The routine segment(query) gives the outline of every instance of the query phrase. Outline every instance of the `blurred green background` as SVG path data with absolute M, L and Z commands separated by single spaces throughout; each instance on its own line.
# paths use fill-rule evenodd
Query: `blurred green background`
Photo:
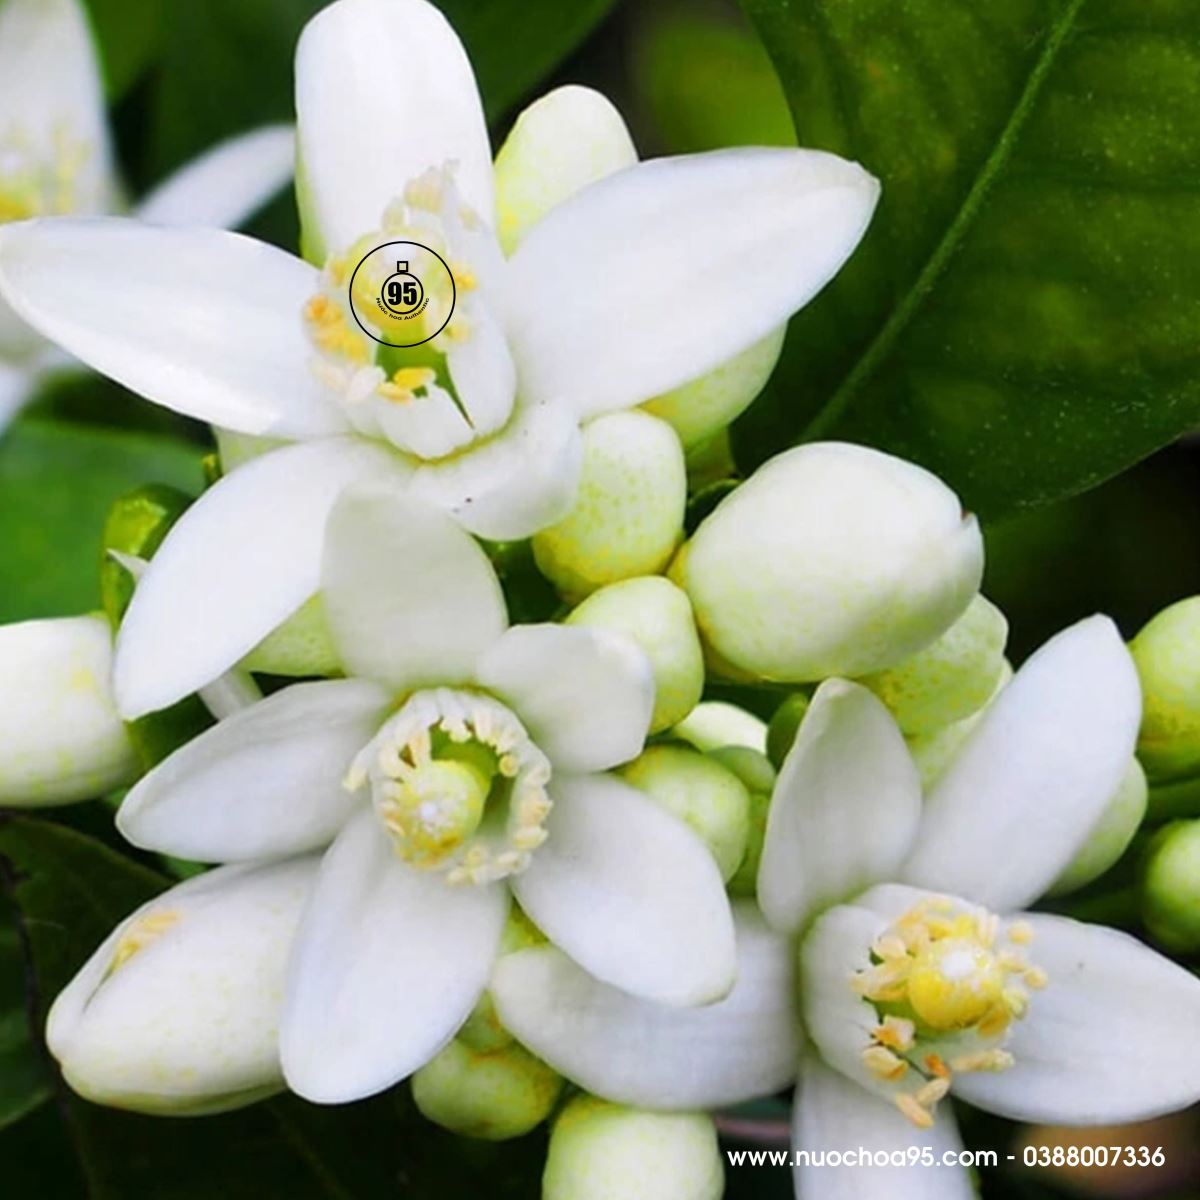
M 1080 336 L 1073 323 L 1102 289 L 1085 271 L 1074 294 L 1022 279 L 1037 329 L 1006 315 L 1005 282 L 988 279 L 971 257 L 1016 253 L 1029 169 L 998 182 L 1002 216 L 947 258 L 945 289 L 883 369 L 856 379 L 857 416 L 822 408 L 843 342 L 853 349 L 885 287 L 878 279 L 944 235 L 925 229 L 958 171 L 991 171 L 995 153 L 971 142 L 987 121 L 970 107 L 956 134 L 957 87 L 974 88 L 991 105 L 1048 105 L 1044 130 L 1031 117 L 1030 152 L 1048 156 L 1079 115 L 1069 106 L 1088 81 L 1069 77 L 1058 92 L 1006 94 L 1000 74 L 1029 51 L 1021 22 L 1050 40 L 1075 4 L 997 1 L 980 31 L 958 30 L 968 7 L 951 0 L 821 3 L 748 0 L 748 16 L 722 0 L 440 0 L 471 52 L 497 147 L 523 103 L 560 81 L 601 88 L 625 115 L 643 157 L 747 143 L 788 144 L 800 136 L 822 146 L 878 148 L 881 161 L 859 154 L 896 192 L 853 271 L 796 323 L 778 376 L 733 434 L 738 461 L 747 470 L 806 431 L 851 436 L 903 450 L 943 472 L 983 517 L 989 555 L 985 591 L 1009 616 L 1016 661 L 1063 624 L 1097 610 L 1112 614 L 1128 637 L 1166 603 L 1200 591 L 1200 443 L 1188 436 L 1200 373 L 1188 357 L 1200 296 L 1191 276 L 1163 284 L 1182 314 L 1170 342 L 1121 343 L 1129 378 L 1105 363 L 1109 337 Z M 39 922 L 0 929 L 0 1197 L 191 1198 L 536 1195 L 541 1137 L 502 1147 L 456 1142 L 414 1118 L 404 1091 L 333 1113 L 286 1100 L 227 1117 L 180 1123 L 113 1114 L 61 1096 L 51 1104 L 49 1076 L 25 1042 L 26 1003 L 40 1004 L 71 958 L 64 940 L 89 948 L 137 899 L 159 885 L 152 875 L 71 838 L 70 832 L 21 834 L 5 848 L 18 873 L 53 862 L 54 895 L 19 877 L 8 881 Z M 70 613 L 96 607 L 100 528 L 112 499 L 149 479 L 198 491 L 208 432 L 91 375 L 57 379 L 0 443 L 0 621 Z M 218 139 L 291 115 L 291 55 L 300 27 L 321 5 L 314 0 L 88 0 L 103 57 L 120 164 L 133 196 Z M 1115 73 L 1128 140 L 1109 146 L 1109 176 L 1084 179 L 1107 203 L 1117 185 L 1140 197 L 1139 155 L 1178 174 L 1184 147 L 1200 143 L 1200 104 L 1181 117 L 1171 105 L 1200 91 L 1195 0 L 1094 4 L 1112 26 L 1125 21 L 1138 48 Z M 1169 1146 L 1169 1168 L 1157 1174 L 1065 1181 L 1008 1170 L 984 1174 L 985 1196 L 1198 1195 L 1197 1122 L 1190 1114 L 1145 1133 Z M 1122 210 L 1092 215 L 1093 265 L 1166 255 L 1160 231 L 1127 196 Z M 1108 275 L 1108 284 L 1127 289 L 1095 321 L 1150 321 L 1158 283 Z M 298 231 L 291 195 L 282 195 L 248 225 L 253 234 L 295 249 Z M 745 1169 L 728 1174 L 732 1198 L 791 1196 L 789 1172 Z M 995 1118 L 967 1117 L 967 1144 L 1006 1148 L 1023 1133 Z M 888 108 L 855 103 L 858 70 L 897 85 Z M 926 120 L 904 88 L 927 67 L 941 88 Z M 111 841 L 106 809 L 72 809 L 66 825 Z M 979 287 L 998 305 L 995 328 L 963 327 Z M 995 48 L 985 61 L 949 64 L 958 35 Z M 1040 206 L 1050 260 L 1084 252 L 1053 237 L 1053 203 Z M 888 27 L 891 15 L 942 30 L 937 46 Z M 1170 96 L 1145 95 L 1147 71 L 1179 83 Z M 905 145 L 901 120 L 925 121 L 928 138 Z M 1141 29 L 1150 29 L 1162 58 L 1142 63 Z M 1157 223 L 1200 221 L 1200 208 L 1161 214 Z M 952 384 L 968 416 L 942 416 Z M 25 980 L 21 939 L 32 949 L 38 977 Z M 1074 377 L 1045 364 L 1059 348 Z M 766 1105 L 757 1115 L 777 1120 L 786 1110 Z M 1129 125 L 1140 104 L 1153 118 Z M 758 33 L 770 40 L 783 83 Z M 855 132 L 855 116 L 878 124 Z

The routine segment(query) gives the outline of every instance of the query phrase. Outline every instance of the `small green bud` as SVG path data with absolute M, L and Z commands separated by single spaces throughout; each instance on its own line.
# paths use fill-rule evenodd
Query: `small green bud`
M 780 769 L 794 742 L 801 724 L 810 704 L 810 698 L 806 694 L 797 692 L 789 696 L 781 703 L 772 716 L 767 728 L 767 756 L 776 769 Z
M 770 794 L 773 790 L 777 777 L 777 772 L 767 756 L 746 746 L 734 745 L 726 745 L 707 752 L 708 756 L 735 774 L 750 792 L 761 792 Z
M 1151 780 L 1172 779 L 1200 772 L 1200 595 L 1171 605 L 1152 619 L 1129 644 L 1143 689 L 1144 708 L 1137 753 Z
M 750 897 L 756 895 L 758 870 L 765 838 L 767 816 L 777 776 L 775 768 L 764 754 L 745 746 L 729 745 L 708 752 L 710 757 L 737 775 L 749 792 L 748 834 L 745 852 L 735 873 L 728 881 L 727 888 L 732 895 Z
M 178 489 L 160 484 L 150 484 L 138 488 L 118 498 L 109 509 L 102 534 L 102 557 L 100 567 L 100 589 L 102 606 L 114 630 L 118 627 L 133 594 L 134 580 L 127 569 L 108 553 L 114 551 L 148 560 L 152 557 L 174 524 L 192 502 L 192 498 Z
M 1078 890 L 1103 875 L 1125 852 L 1145 817 L 1147 806 L 1147 785 L 1144 772 L 1136 759 L 1132 760 L 1119 786 L 1083 845 L 1049 890 L 1048 896 L 1061 896 Z
M 704 375 L 644 403 L 642 409 L 669 423 L 675 430 L 685 450 L 690 451 L 725 428 L 744 411 L 762 390 L 775 367 L 781 352 L 786 328 L 784 324 Z
M 649 746 L 637 759 L 620 769 L 621 776 L 689 825 L 708 844 L 725 881 L 735 873 L 745 854 L 749 830 L 749 793 L 737 775 L 712 758 L 689 747 L 667 744 Z
M 744 746 L 764 753 L 766 747 L 767 727 L 765 722 L 735 705 L 720 701 L 706 701 L 697 705 L 687 717 L 671 730 L 674 736 L 705 752 L 728 746 Z
M 549 1115 L 561 1091 L 563 1082 L 558 1074 L 515 1042 L 491 1052 L 474 1051 L 456 1039 L 412 1076 L 412 1090 L 415 1103 L 424 1116 L 452 1132 L 496 1142 L 526 1134 Z
M 605 629 L 625 634 L 637 643 L 650 662 L 656 690 L 650 733 L 662 732 L 687 716 L 701 698 L 704 681 L 704 661 L 687 595 L 662 576 L 646 576 L 609 585 L 588 596 L 565 620 L 566 624 Z
M 666 423 L 637 410 L 610 414 L 591 421 L 583 429 L 583 464 L 576 504 L 566 518 L 533 536 L 532 545 L 537 566 L 565 596 L 582 598 L 603 585 L 638 576 L 658 574 L 667 566 L 681 538 L 686 497 L 686 476 L 683 455 L 677 436 Z
M 992 701 L 1012 678 L 1013 672 L 1010 664 L 1006 660 L 1001 663 L 1001 671 L 991 698 L 984 706 L 968 716 L 924 734 L 910 736 L 907 740 L 910 752 L 917 766 L 923 789 L 927 794 L 944 773 L 965 743 Z
M 703 640 L 719 659 L 761 678 L 800 683 L 838 676 L 855 677 L 892 667 L 934 641 L 962 615 L 979 587 L 983 564 L 982 542 L 976 519 L 964 514 L 956 495 L 930 472 L 880 451 L 838 443 L 812 443 L 784 452 L 764 465 L 719 504 L 695 531 L 676 567 L 692 602 Z
M 1153 840 L 1147 861 L 1143 892 L 1143 918 L 1146 928 L 1157 941 L 1172 952 L 1189 954 L 1200 950 L 1200 820 L 1174 822 L 1162 828 Z
M 563 1110 L 553 1126 L 543 1178 L 542 1200 L 719 1200 L 724 1188 L 723 1169 L 714 1124 L 706 1114 L 651 1112 L 611 1104 L 589 1096 L 577 1096 Z
M 496 193 L 497 235 L 505 255 L 511 255 L 524 235 L 547 213 L 585 187 L 636 162 L 637 155 L 625 123 L 613 105 L 599 91 L 570 84 L 547 93 L 521 112 L 496 157 L 494 172 Z
M 342 673 L 342 665 L 332 639 L 322 595 L 317 593 L 304 603 L 295 613 L 269 634 L 239 664 L 243 670 L 291 677 L 336 675 Z
M 490 991 L 485 991 L 456 1035 L 458 1040 L 471 1050 L 485 1053 L 500 1049 L 512 1043 L 514 1039 L 500 1021 Z M 498 957 L 543 943 L 547 939 L 515 903 L 511 908 L 502 936 Z
M 857 681 L 874 692 L 892 713 L 903 733 L 910 735 L 927 734 L 966 717 L 983 707 L 993 694 L 1003 669 L 1008 626 L 1002 612 L 981 595 L 976 596 L 961 617 L 931 644 L 891 669 L 862 677 Z

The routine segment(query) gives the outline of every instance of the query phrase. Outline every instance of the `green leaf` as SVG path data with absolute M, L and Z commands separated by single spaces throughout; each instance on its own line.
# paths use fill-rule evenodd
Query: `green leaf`
M 346 1107 L 320 1108 L 287 1096 L 229 1114 L 194 1119 L 146 1117 L 98 1107 L 63 1090 L 69 1125 L 90 1200 L 122 1200 L 153 1196 L 157 1200 L 253 1200 L 279 1196 L 295 1200 L 350 1200 L 398 1195 L 482 1195 L 515 1200 L 535 1195 L 544 1153 L 544 1140 L 536 1135 L 514 1144 L 466 1143 L 423 1122 L 404 1089 Z M 40 1024 L 49 1003 L 118 921 L 167 885 L 168 880 L 84 835 L 62 826 L 25 818 L 0 820 L 0 871 L 19 910 L 36 988 L 33 1000 Z
M 158 50 L 163 32 L 165 0 L 85 0 L 103 66 L 107 92 L 110 100 L 119 100 L 146 71 Z
M 742 459 L 759 459 L 794 438 L 843 437 L 882 446 L 931 467 L 959 489 L 968 505 L 987 516 L 1087 489 L 1200 421 L 1200 8 L 1190 0 L 799 0 L 742 0 L 777 65 L 801 142 L 858 159 L 883 179 L 883 198 L 873 228 L 847 270 L 795 322 L 776 384 L 736 432 Z
M 17 421 L 0 443 L 0 621 L 79 613 L 98 607 L 101 533 L 110 506 L 117 497 L 146 481 L 166 483 L 195 494 L 203 483 L 198 449 L 171 437 L 36 420 Z
M 4 1128 L 39 1106 L 50 1094 L 50 1079 L 39 1052 L 31 1040 L 25 982 L 25 965 L 13 912 L 8 902 L 0 894 L 0 1129 Z

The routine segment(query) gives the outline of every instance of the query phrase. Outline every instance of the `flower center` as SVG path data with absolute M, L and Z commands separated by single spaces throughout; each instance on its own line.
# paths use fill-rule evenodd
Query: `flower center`
M 79 172 L 88 155 L 87 145 L 70 137 L 64 130 L 57 131 L 50 146 L 37 146 L 21 129 L 11 129 L 0 137 L 0 224 L 45 215 L 62 215 L 75 211 L 78 206 L 76 188 Z
M 928 897 L 903 914 L 871 944 L 871 964 L 853 975 L 853 988 L 874 1007 L 879 1020 L 862 1055 L 864 1064 L 878 1080 L 897 1086 L 892 1099 L 918 1127 L 931 1126 L 936 1102 L 947 1094 L 955 1072 L 1006 1070 L 1014 1062 L 1011 1054 L 1002 1048 L 1012 1022 L 1025 1016 L 1032 992 L 1046 985 L 1046 975 L 1029 962 L 1025 950 L 1032 938 L 1032 929 L 1025 922 L 1002 923 L 999 918 L 982 910 L 966 911 L 947 898 Z
M 369 782 L 377 818 L 391 839 L 398 856 L 418 869 L 441 872 L 448 883 L 488 883 L 524 870 L 546 836 L 545 821 L 552 805 L 545 789 L 551 774 L 549 760 L 534 744 L 515 714 L 494 699 L 472 692 L 439 688 L 414 693 L 354 760 L 345 785 L 353 791 Z
M 338 395 L 345 413 L 360 434 L 385 439 L 403 451 L 429 461 L 447 457 L 498 431 L 511 415 L 515 388 L 515 371 L 484 278 L 492 278 L 501 258 L 493 235 L 458 197 L 451 166 L 431 169 L 410 182 L 385 211 L 380 229 L 365 235 L 342 254 L 330 257 L 320 277 L 319 291 L 304 306 L 307 335 L 317 353 L 311 366 L 319 378 Z

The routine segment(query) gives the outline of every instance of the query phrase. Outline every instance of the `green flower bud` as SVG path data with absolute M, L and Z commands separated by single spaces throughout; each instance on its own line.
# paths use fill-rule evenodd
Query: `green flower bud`
M 767 728 L 767 756 L 776 769 L 780 769 L 795 740 L 797 733 L 810 704 L 810 699 L 805 693 L 793 693 L 782 702 L 772 716 Z
M 497 236 L 506 255 L 511 255 L 527 231 L 552 209 L 591 183 L 637 162 L 637 154 L 623 119 L 605 96 L 589 88 L 571 85 L 557 88 L 533 103 L 521 113 L 496 157 L 494 173 L 496 192 Z
M 964 515 L 956 495 L 927 470 L 872 449 L 838 443 L 817 443 L 797 447 L 767 462 L 703 521 L 688 544 L 679 568 L 704 640 L 720 658 L 746 673 L 787 682 L 808 682 L 839 675 L 853 677 L 895 666 L 936 639 L 960 617 L 979 588 L 984 554 L 976 520 Z
M 601 416 L 584 426 L 582 475 L 575 506 L 565 519 L 533 536 L 532 545 L 538 567 L 564 595 L 581 598 L 601 586 L 637 576 L 658 574 L 669 562 L 682 535 L 686 490 L 684 459 L 678 438 L 667 424 L 642 412 L 628 411 Z
M 667 744 L 649 746 L 637 759 L 621 768 L 619 772 L 625 779 L 689 825 L 708 844 L 725 881 L 735 873 L 745 854 L 749 829 L 749 793 L 737 775 L 713 759 L 689 747 Z
M 968 716 L 925 734 L 910 736 L 907 740 L 910 752 L 917 766 L 923 790 L 928 793 L 952 762 L 994 698 L 1012 678 L 1013 672 L 1010 664 L 1005 660 L 1001 663 L 1001 672 L 992 696 L 984 706 Z
M 1143 688 L 1144 708 L 1137 753 L 1151 780 L 1170 779 L 1200 772 L 1200 596 L 1183 600 L 1158 613 L 1129 644 Z
M 484 1053 L 498 1050 L 510 1044 L 515 1040 L 499 1020 L 490 991 L 485 991 L 456 1036 L 469 1049 Z M 547 939 L 515 903 L 511 908 L 502 936 L 498 957 L 543 943 Z
M 703 655 L 687 595 L 662 576 L 648 576 L 611 584 L 593 593 L 568 616 L 564 623 L 611 630 L 627 635 L 640 647 L 651 665 L 656 689 L 650 733 L 659 733 L 686 717 L 700 699 L 704 682 Z
M 1061 896 L 1078 890 L 1101 876 L 1121 858 L 1144 819 L 1147 808 L 1147 785 L 1144 772 L 1137 760 L 1132 759 L 1124 777 L 1084 844 L 1047 893 L 1051 896 Z
M 563 1109 L 552 1130 L 543 1179 L 542 1200 L 720 1200 L 725 1180 L 713 1121 L 705 1114 L 648 1112 L 612 1104 L 587 1096 L 576 1097 Z
M 642 409 L 669 423 L 675 430 L 685 450 L 690 451 L 726 427 L 749 406 L 762 390 L 775 367 L 781 352 L 786 329 L 784 324 L 708 373 L 644 403 Z
M 452 1132 L 496 1142 L 526 1134 L 549 1115 L 561 1091 L 563 1080 L 558 1074 L 515 1042 L 487 1053 L 473 1050 L 456 1039 L 412 1076 L 412 1089 L 415 1103 L 424 1116 Z
M 736 745 L 726 745 L 707 752 L 708 756 L 736 775 L 751 793 L 757 792 L 771 794 L 778 774 L 767 755 L 746 746 Z
M 1174 822 L 1162 828 L 1153 841 L 1147 861 L 1143 892 L 1143 918 L 1146 928 L 1160 944 L 1175 953 L 1193 953 L 1200 950 L 1200 820 Z
M 238 665 L 245 670 L 291 677 L 336 675 L 342 673 L 342 665 L 332 639 L 322 596 L 318 593 L 311 597 L 288 619 L 264 638 Z
M 758 871 L 765 839 L 767 817 L 777 776 L 776 769 L 765 755 L 742 746 L 728 746 L 709 752 L 711 757 L 738 775 L 749 792 L 748 829 L 746 849 L 739 866 L 727 884 L 730 895 L 752 897 L 756 896 Z
M 983 707 L 992 695 L 1002 672 L 1008 627 L 1004 614 L 981 595 L 975 597 L 960 618 L 934 642 L 891 669 L 862 677 L 858 682 L 872 690 L 891 711 L 904 734 L 925 734 L 962 719 Z
M 685 719 L 677 724 L 672 731 L 674 736 L 705 752 L 728 746 L 744 746 L 763 754 L 766 747 L 767 726 L 761 719 L 735 705 L 720 701 L 706 701 L 697 705 Z

